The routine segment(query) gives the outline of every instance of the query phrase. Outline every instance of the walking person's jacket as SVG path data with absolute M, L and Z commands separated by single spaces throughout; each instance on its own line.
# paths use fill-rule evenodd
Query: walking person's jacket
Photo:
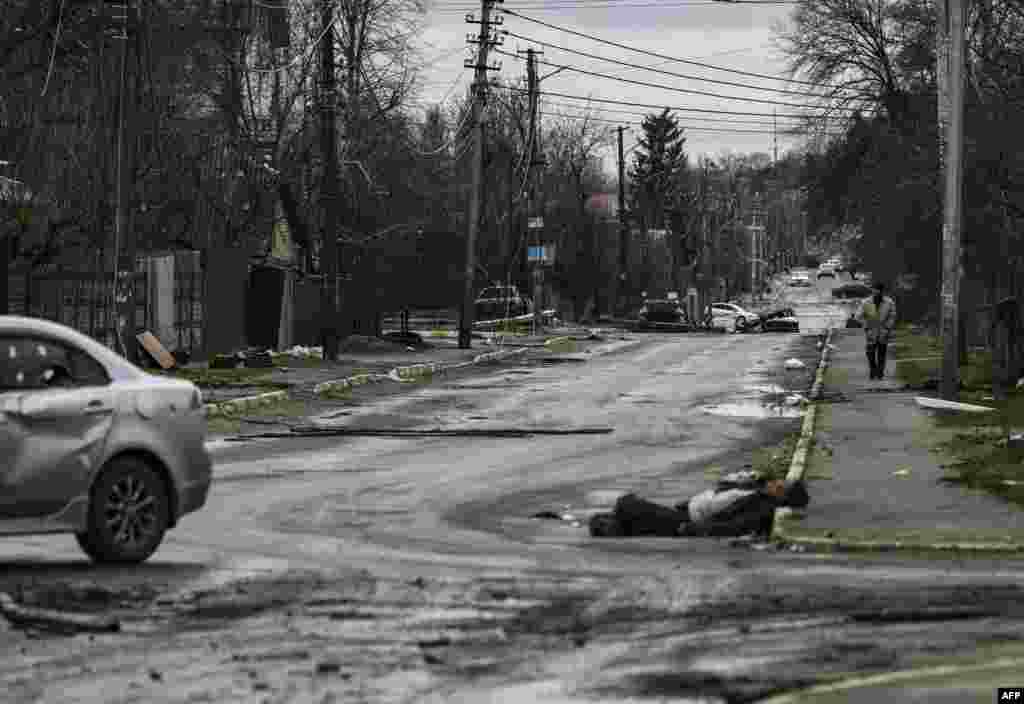
M 890 297 L 883 296 L 881 303 L 876 305 L 874 297 L 870 297 L 862 302 L 857 318 L 863 322 L 867 343 L 872 344 L 888 344 L 896 322 L 896 308 L 894 300 Z

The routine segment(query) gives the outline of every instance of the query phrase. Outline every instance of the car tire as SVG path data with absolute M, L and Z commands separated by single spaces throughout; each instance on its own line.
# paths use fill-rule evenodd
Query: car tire
M 744 331 L 746 327 L 746 319 L 742 316 L 737 316 L 734 322 L 734 332 L 739 333 Z
M 158 473 L 143 460 L 133 457 L 122 457 L 114 460 L 103 469 L 92 490 L 88 514 L 88 525 L 86 531 L 76 534 L 79 545 L 90 558 L 99 563 L 134 564 L 143 562 L 153 554 L 162 542 L 171 520 L 170 501 L 165 483 Z

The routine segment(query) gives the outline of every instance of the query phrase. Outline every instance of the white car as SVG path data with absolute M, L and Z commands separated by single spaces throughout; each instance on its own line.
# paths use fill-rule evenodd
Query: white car
M 817 278 L 820 279 L 824 277 L 830 277 L 834 279 L 836 275 L 836 271 L 834 265 L 827 262 L 819 267 L 817 275 Z
M 803 272 L 793 272 L 788 279 L 788 285 L 792 287 L 811 287 L 812 285 L 809 275 Z
M 97 562 L 140 563 L 150 556 L 181 517 L 204 506 L 211 481 L 212 461 L 204 445 L 207 424 L 200 389 L 186 381 L 146 373 L 96 341 L 58 323 L 32 318 L 0 316 L 0 523 L 0 536 L 73 532 L 84 552 Z
M 710 315 L 712 326 L 734 331 L 741 329 L 748 323 L 756 321 L 758 316 L 734 303 L 720 302 L 711 304 L 710 309 L 705 311 L 705 316 Z

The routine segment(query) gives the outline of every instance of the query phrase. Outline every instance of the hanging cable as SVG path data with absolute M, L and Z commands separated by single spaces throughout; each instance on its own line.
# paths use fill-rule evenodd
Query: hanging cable
M 722 133 L 747 134 L 772 134 L 775 132 L 771 129 L 746 129 L 720 128 L 704 126 L 692 126 L 684 124 L 678 124 L 682 130 Z M 560 117 L 568 119 L 584 120 L 588 120 L 605 123 L 636 126 L 640 123 L 633 121 L 627 121 L 607 119 L 588 115 L 575 115 L 552 112 L 542 112 L 541 115 L 552 117 Z M 792 131 L 794 128 L 788 128 Z
M 613 80 L 638 86 L 707 97 L 744 102 L 773 105 L 802 109 L 819 109 L 811 105 L 766 99 L 724 95 L 711 92 L 677 87 L 626 78 L 554 63 L 543 60 L 537 60 L 540 64 L 593 77 Z M 517 55 L 495 48 L 496 53 L 515 58 L 519 58 Z
M 664 59 L 674 62 L 756 78 L 779 81 L 828 89 L 841 89 L 841 86 L 783 77 L 744 71 L 678 57 L 674 57 L 659 53 L 634 47 L 539 20 L 505 8 L 498 8 L 500 12 L 552 29 L 597 42 L 660 59 Z M 714 4 L 723 4 L 718 1 Z
M 53 43 L 46 77 L 41 92 L 40 97 L 45 96 L 47 92 L 49 83 L 54 69 L 56 51 L 62 31 L 63 15 L 65 0 L 61 0 L 59 11 L 58 22 Z
M 560 46 L 521 35 L 504 29 L 502 34 L 553 49 L 634 69 L 638 69 L 689 80 L 694 80 L 719 85 L 742 88 L 766 92 L 808 97 L 807 91 L 801 91 L 779 88 L 772 88 L 745 83 L 706 78 L 632 63 Z M 812 97 L 825 97 L 823 96 L 808 96 Z
M 545 91 L 545 95 L 549 96 L 634 107 L 650 108 L 659 111 L 666 108 L 682 112 L 693 112 L 715 114 L 773 118 L 773 113 L 765 113 L 682 106 L 674 106 L 663 104 L 655 104 L 575 95 L 549 91 Z M 821 114 L 812 116 L 795 114 L 781 115 L 777 117 L 788 117 L 794 119 L 813 119 L 817 120 L 828 119 L 829 110 L 825 109 Z M 512 86 L 493 86 L 501 89 L 519 92 L 526 92 L 526 90 Z

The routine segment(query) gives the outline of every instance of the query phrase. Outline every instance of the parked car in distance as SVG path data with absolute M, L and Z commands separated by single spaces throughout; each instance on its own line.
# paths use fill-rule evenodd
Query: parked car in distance
M 520 294 L 516 286 L 491 286 L 483 289 L 476 299 L 474 306 L 474 316 L 476 320 L 496 320 L 530 314 L 532 307 L 529 300 Z
M 757 320 L 758 316 L 735 303 L 727 302 L 711 303 L 709 308 L 705 310 L 705 317 L 711 316 L 711 326 L 733 331 L 741 330 L 749 324 Z
M 871 295 L 872 289 L 868 286 L 859 282 L 851 282 L 835 287 L 832 291 L 832 295 L 837 298 L 844 299 L 865 298 Z
M 204 506 L 211 481 L 212 462 L 205 446 L 207 424 L 200 390 L 188 381 L 146 373 L 95 340 L 57 323 L 33 318 L 0 316 L 0 453 L 0 535 L 73 533 L 84 552 L 96 562 L 133 563 L 143 562 L 158 548 L 167 530 L 174 527 L 181 517 Z
M 638 313 L 638 317 L 641 323 L 664 323 L 681 324 L 689 322 L 685 311 L 677 300 L 649 299 L 644 301 Z
M 799 332 L 799 323 L 796 317 L 795 312 L 792 308 L 780 308 L 764 313 L 759 316 L 761 321 L 761 327 L 763 332 Z
M 834 279 L 836 274 L 835 267 L 827 262 L 821 265 L 818 270 L 817 274 L 817 278 L 820 279 L 824 277 L 830 277 Z
M 807 273 L 800 271 L 794 271 L 789 277 L 787 281 L 788 286 L 793 287 L 810 287 L 813 285 L 809 276 Z

